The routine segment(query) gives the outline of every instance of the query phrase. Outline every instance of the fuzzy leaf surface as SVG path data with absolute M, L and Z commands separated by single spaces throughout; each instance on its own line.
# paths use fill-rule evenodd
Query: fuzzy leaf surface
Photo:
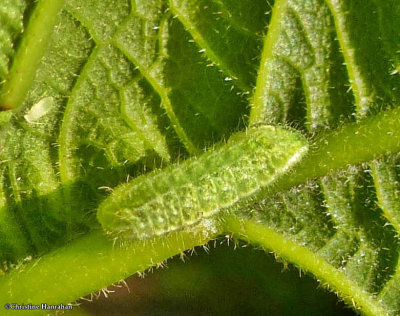
M 13 112 L 0 112 L 0 261 L 4 263 L 4 274 L 0 279 L 2 302 L 35 300 L 53 303 L 68 303 L 145 269 L 185 250 L 204 243 L 224 232 L 264 247 L 311 274 L 365 315 L 398 315 L 400 311 L 400 269 L 398 237 L 400 233 L 400 112 L 398 108 L 400 96 L 400 5 L 398 1 L 358 0 L 278 0 L 271 2 L 260 0 L 104 0 L 6 1 L 0 7 L 0 106 Z M 312 149 L 307 157 L 274 184 L 270 191 L 233 213 L 220 215 L 220 223 L 211 230 L 181 231 L 149 241 L 133 241 L 117 246 L 103 233 L 96 219 L 97 206 L 119 185 L 147 172 L 201 153 L 233 132 L 262 122 L 275 125 L 288 124 L 308 137 Z M 52 291 L 53 274 L 58 272 L 63 290 Z

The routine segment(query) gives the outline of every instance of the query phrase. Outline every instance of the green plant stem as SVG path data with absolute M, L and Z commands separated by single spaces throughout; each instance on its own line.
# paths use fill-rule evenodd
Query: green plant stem
M 0 94 L 0 110 L 17 109 L 22 105 L 27 93 L 31 86 L 36 75 L 36 71 L 47 48 L 54 26 L 58 19 L 58 14 L 62 8 L 65 0 L 41 0 L 38 3 L 31 17 L 23 38 L 17 52 L 7 80 L 4 85 Z
M 344 169 L 351 165 L 356 165 L 376 159 L 385 155 L 394 154 L 400 152 L 400 108 L 396 108 L 391 110 L 383 111 L 376 115 L 365 118 L 356 123 L 350 123 L 337 130 L 322 133 L 313 141 L 311 141 L 310 152 L 298 166 L 294 168 L 289 176 L 284 176 L 280 178 L 269 191 L 271 194 L 277 192 L 288 189 L 311 179 L 322 177 L 332 172 Z
M 205 243 L 213 237 L 185 232 L 177 232 L 148 242 L 138 241 L 124 247 L 113 246 L 112 241 L 101 233 L 94 232 L 42 257 L 38 260 L 12 271 L 0 278 L 0 291 L 2 295 L 2 303 L 16 302 L 20 303 L 24 302 L 56 304 L 74 301 L 80 297 L 95 291 L 164 260 L 183 251 Z M 338 130 L 324 134 L 313 143 L 311 152 L 294 171 L 289 177 L 282 177 L 271 190 L 280 190 L 302 183 L 308 179 L 323 176 L 329 172 L 376 158 L 381 155 L 400 151 L 400 109 L 386 111 L 353 124 L 349 124 Z M 237 220 L 227 219 L 225 230 L 245 235 L 248 241 L 258 243 L 277 252 L 290 261 L 312 272 L 320 279 L 334 281 L 334 287 L 345 296 L 350 294 L 366 313 L 372 315 L 384 315 L 374 303 L 369 303 L 370 297 L 360 289 L 355 287 L 338 272 L 309 251 L 283 238 L 271 230 L 250 222 L 241 223 Z
M 386 315 L 387 313 L 384 308 L 380 306 L 376 299 L 347 278 L 344 274 L 335 268 L 306 248 L 301 246 L 270 229 L 262 225 L 250 221 L 246 221 L 230 216 L 225 219 L 225 229 L 229 232 L 233 232 L 236 237 L 243 239 L 250 243 L 260 245 L 267 250 L 272 250 L 281 257 L 302 269 L 310 272 L 323 283 L 326 280 L 333 290 L 338 291 L 343 299 L 354 305 L 365 315 Z
M 200 233 L 178 232 L 148 241 L 135 241 L 121 246 L 118 242 L 114 245 L 112 240 L 101 232 L 93 232 L 81 238 L 30 263 L 13 270 L 0 278 L 0 287 L 1 299 L 0 310 L 1 315 L 7 315 L 7 311 L 3 308 L 4 304 L 11 303 L 38 304 L 42 303 L 53 304 L 67 304 L 125 278 L 135 273 L 140 272 L 160 263 L 169 258 L 186 250 L 205 243 L 210 240 L 211 236 L 205 236 Z M 43 311 L 36 311 L 31 314 L 47 314 Z M 15 314 L 15 311 L 8 311 L 9 314 Z
M 97 290 L 137 272 L 145 269 L 174 255 L 192 247 L 206 243 L 212 238 L 183 232 L 178 232 L 156 239 L 152 242 L 137 242 L 125 247 L 112 246 L 112 241 L 100 233 L 92 233 L 66 246 L 43 257 L 34 263 L 27 265 L 22 269 L 11 271 L 0 279 L 0 293 L 5 293 L 3 297 L 4 303 L 12 301 L 17 302 L 29 301 L 34 302 L 42 301 L 55 304 L 73 301 L 82 296 Z M 367 118 L 357 123 L 349 124 L 338 130 L 324 134 L 313 143 L 311 152 L 293 172 L 290 176 L 284 176 L 274 185 L 269 193 L 291 187 L 299 183 L 303 183 L 308 179 L 324 176 L 331 171 L 342 169 L 350 165 L 369 161 L 381 155 L 400 152 L 400 109 L 395 109 L 382 112 L 375 116 Z M 272 236 L 272 232 L 263 227 L 255 226 L 254 230 L 261 234 L 264 240 L 268 234 Z M 240 228 L 237 223 L 226 227 L 228 231 L 241 232 Z M 280 245 L 270 244 L 268 248 L 278 251 Z M 289 255 L 291 244 L 288 255 L 288 260 L 295 262 Z M 57 289 L 53 288 L 52 284 L 57 284 Z M 280 243 L 287 243 L 281 239 Z M 40 292 L 35 289 L 42 288 Z

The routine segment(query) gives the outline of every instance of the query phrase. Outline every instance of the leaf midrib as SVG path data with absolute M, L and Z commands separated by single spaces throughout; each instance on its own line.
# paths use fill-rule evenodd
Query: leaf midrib
M 379 149 L 371 152 L 371 148 L 367 148 L 370 152 L 361 159 L 350 161 L 351 157 L 337 159 L 333 159 L 331 164 L 319 169 L 313 167 L 325 162 L 324 157 L 327 151 L 326 140 L 329 144 L 338 142 L 338 147 L 343 146 L 350 146 L 350 144 L 344 144 L 339 142 L 345 138 L 344 135 L 352 136 L 354 132 L 361 128 L 365 133 L 360 136 L 362 138 L 369 133 L 376 134 L 384 139 L 388 137 L 388 132 L 397 131 L 391 137 L 399 139 L 399 134 L 396 129 L 391 130 L 386 127 L 394 125 L 396 120 L 400 122 L 400 112 L 396 109 L 381 113 L 383 117 L 378 118 L 374 117 L 368 118 L 358 123 L 350 124 L 337 131 L 332 131 L 324 135 L 320 135 L 312 144 L 316 149 L 290 175 L 281 179 L 273 189 L 270 194 L 287 189 L 296 185 L 304 182 L 309 179 L 318 178 L 325 175 L 329 172 L 333 172 L 345 168 L 349 162 L 352 164 L 357 164 L 368 161 L 389 153 L 395 153 L 400 151 L 399 144 L 392 144 L 393 146 L 387 147 L 385 142 L 379 143 L 371 142 L 364 139 L 355 142 L 353 146 L 360 146 L 359 150 L 363 151 L 361 147 L 366 144 L 368 146 L 373 145 L 372 149 Z M 362 113 L 362 98 L 369 96 L 362 95 L 363 87 L 362 89 L 363 78 L 360 73 L 354 59 L 354 52 L 346 39 L 346 33 L 343 28 L 342 38 L 339 34 L 342 30 L 338 26 L 340 14 L 337 14 L 335 21 L 340 43 L 343 51 L 353 90 L 356 97 L 357 112 Z M 270 31 L 266 37 L 270 36 L 269 42 L 266 41 L 266 47 L 273 46 L 274 36 L 279 36 L 280 21 L 279 16 L 279 10 L 283 10 L 288 1 L 278 1 L 277 0 L 275 5 L 272 20 L 270 26 Z M 259 102 L 259 109 L 262 105 L 260 99 L 257 99 L 257 92 L 261 97 L 262 78 L 267 77 L 260 72 L 256 93 L 254 98 L 255 110 Z M 333 7 L 337 1 L 333 1 L 326 0 L 331 9 L 333 16 L 335 17 Z M 272 49 L 264 49 L 263 56 L 264 61 L 264 54 L 272 56 Z M 372 306 L 369 311 L 382 312 L 382 310 L 377 307 Z M 360 293 L 360 302 L 369 298 Z M 377 128 L 379 121 L 385 129 Z M 353 137 L 349 137 L 351 141 L 355 141 Z M 347 58 L 345 53 L 347 48 Z M 253 118 L 252 122 L 257 120 Z
M 367 93 L 369 90 L 368 85 L 363 76 L 361 71 L 358 66 L 355 59 L 356 52 L 352 46 L 350 38 L 345 26 L 346 22 L 344 18 L 340 13 L 340 0 L 325 0 L 330 10 L 335 22 L 337 35 L 345 62 L 352 90 L 354 95 L 357 114 L 359 118 L 368 113 L 372 105 L 373 99 L 372 94 Z

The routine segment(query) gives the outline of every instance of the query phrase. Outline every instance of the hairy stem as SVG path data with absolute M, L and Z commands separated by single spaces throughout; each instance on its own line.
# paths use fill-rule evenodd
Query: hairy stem
M 294 168 L 289 177 L 280 177 L 270 192 L 273 193 L 288 189 L 294 186 L 305 182 L 310 179 L 318 178 L 326 175 L 329 173 L 343 169 L 351 165 L 355 165 L 370 161 L 380 157 L 384 155 L 393 154 L 400 152 L 400 107 L 392 110 L 382 111 L 377 115 L 368 117 L 359 121 L 358 123 L 350 123 L 337 130 L 320 134 L 312 143 L 310 152 L 298 166 Z
M 114 245 L 112 240 L 101 232 L 93 232 L 81 238 L 30 263 L 13 270 L 0 278 L 1 305 L 15 303 L 21 304 L 26 303 L 37 304 L 44 303 L 57 305 L 61 303 L 65 304 L 73 302 L 82 297 L 105 287 L 131 275 L 156 265 L 171 257 L 195 246 L 204 244 L 209 240 L 210 236 L 185 232 L 174 233 L 147 241 L 138 241 L 122 245 L 118 243 Z M 2 309 L 2 315 L 7 315 L 6 310 Z M 39 310 L 37 314 L 44 313 Z M 15 314 L 11 309 L 10 314 Z
M 356 305 L 364 315 L 387 315 L 386 311 L 378 303 L 373 297 L 350 280 L 341 272 L 316 255 L 311 251 L 304 247 L 300 246 L 272 230 L 262 225 L 249 221 L 244 221 L 234 217 L 229 217 L 225 219 L 225 227 L 226 231 L 235 233 L 234 235 L 251 243 L 260 245 L 268 250 L 272 250 L 284 259 L 296 265 L 300 268 L 310 272 L 323 282 L 328 281 L 330 286 L 341 294 L 342 298 Z

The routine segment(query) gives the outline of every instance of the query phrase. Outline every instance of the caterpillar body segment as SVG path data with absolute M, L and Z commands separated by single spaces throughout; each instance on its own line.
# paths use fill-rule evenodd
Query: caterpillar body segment
M 301 134 L 285 127 L 264 125 L 250 128 L 243 132 L 234 133 L 227 142 L 219 145 L 200 156 L 191 158 L 181 163 L 171 165 L 165 168 L 136 178 L 130 182 L 119 186 L 99 207 L 97 217 L 104 230 L 115 235 L 131 239 L 145 239 L 161 235 L 197 224 L 203 219 L 212 217 L 220 211 L 232 209 L 246 199 L 250 199 L 265 189 L 292 166 L 302 158 L 308 149 L 308 142 Z

